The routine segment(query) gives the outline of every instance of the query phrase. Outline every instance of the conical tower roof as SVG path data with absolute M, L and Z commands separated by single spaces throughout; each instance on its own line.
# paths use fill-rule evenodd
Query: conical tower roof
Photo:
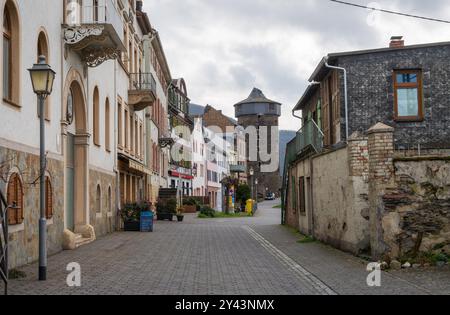
M 254 88 L 250 94 L 248 98 L 236 104 L 235 105 L 235 106 L 248 104 L 259 103 L 274 104 L 281 105 L 281 103 L 268 99 L 260 89 L 256 88 Z

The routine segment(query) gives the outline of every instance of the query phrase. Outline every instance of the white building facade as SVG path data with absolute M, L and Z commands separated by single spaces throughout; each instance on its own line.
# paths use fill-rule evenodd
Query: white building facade
M 192 134 L 193 161 L 194 178 L 193 181 L 193 192 L 194 196 L 199 197 L 207 197 L 207 169 L 206 150 L 206 146 L 203 129 L 203 121 L 201 116 L 197 117 L 193 117 L 194 123 L 194 128 Z
M 46 211 L 48 222 L 48 248 L 50 254 L 95 240 L 96 236 L 108 234 L 120 227 L 120 210 L 125 203 L 156 200 L 158 188 L 167 186 L 168 151 L 159 147 L 160 134 L 167 133 L 167 86 L 170 81 L 170 74 L 164 55 L 154 47 L 159 44 L 149 41 L 159 62 L 152 62 L 151 55 L 145 53 L 145 39 L 154 38 L 155 32 L 141 10 L 143 1 L 127 0 L 101 0 L 93 1 L 66 0 L 62 1 L 46 0 L 35 1 L 1 0 L 3 33 L 1 73 L 2 97 L 0 104 L 0 189 L 9 203 L 16 206 L 9 214 L 9 252 L 11 269 L 34 261 L 38 258 L 39 180 L 39 116 L 36 96 L 33 92 L 27 68 L 31 67 L 42 54 L 56 73 L 53 92 L 45 104 L 47 165 L 46 170 Z

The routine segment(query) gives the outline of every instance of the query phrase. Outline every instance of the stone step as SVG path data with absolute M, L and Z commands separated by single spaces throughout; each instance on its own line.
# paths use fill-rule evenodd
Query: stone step
M 76 248 L 78 248 L 84 245 L 86 245 L 92 242 L 93 240 L 90 238 L 82 238 L 84 237 L 80 234 L 76 234 L 75 239 L 75 244 Z
M 80 233 L 73 233 L 72 231 L 65 229 L 63 235 L 63 250 L 74 250 L 84 245 L 94 242 L 96 239 L 95 231 L 93 227 L 89 225 L 79 228 Z

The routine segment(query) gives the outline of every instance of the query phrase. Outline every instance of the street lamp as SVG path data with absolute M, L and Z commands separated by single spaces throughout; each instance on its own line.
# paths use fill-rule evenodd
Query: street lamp
M 34 93 L 37 94 L 39 101 L 40 125 L 40 209 L 39 232 L 39 280 L 44 282 L 47 278 L 47 250 L 46 241 L 47 241 L 45 201 L 45 173 L 46 169 L 45 146 L 45 124 L 44 101 L 52 92 L 54 80 L 56 74 L 46 62 L 45 56 L 39 56 L 39 61 L 32 68 L 28 70 L 30 73 Z
M 251 178 L 251 198 L 254 199 L 254 169 L 252 166 L 249 170 L 249 174 Z
M 255 198 L 256 202 L 256 207 L 258 207 L 258 188 L 259 180 L 257 179 L 255 179 L 256 193 L 256 200 Z

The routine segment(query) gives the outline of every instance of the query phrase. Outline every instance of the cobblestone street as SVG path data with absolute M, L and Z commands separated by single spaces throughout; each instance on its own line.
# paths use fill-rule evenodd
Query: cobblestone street
M 10 281 L 10 294 L 127 294 L 196 295 L 211 294 L 230 295 L 247 294 L 251 295 L 286 294 L 450 294 L 450 272 L 449 268 L 438 269 L 402 271 L 383 274 L 381 288 L 369 288 L 366 283 L 366 263 L 354 257 L 317 243 L 297 244 L 298 237 L 279 224 L 279 209 L 273 209 L 274 201 L 262 204 L 256 217 L 252 218 L 202 220 L 192 216 L 187 217 L 184 223 L 157 222 L 154 233 L 116 233 L 74 251 L 66 251 L 49 258 L 49 281 L 41 283 L 36 280 L 37 264 L 21 268 L 27 275 L 26 279 Z M 66 284 L 66 265 L 72 262 L 80 263 L 82 270 L 82 287 L 70 289 Z

